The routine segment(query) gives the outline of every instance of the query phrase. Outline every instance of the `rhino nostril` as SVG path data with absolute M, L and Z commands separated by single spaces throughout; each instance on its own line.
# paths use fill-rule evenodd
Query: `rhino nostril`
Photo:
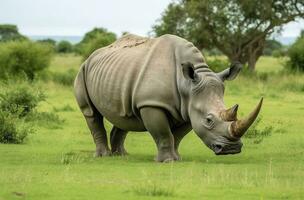
M 215 144 L 216 149 L 221 150 L 222 150 L 223 146 L 222 148 L 222 145 L 217 144 L 216 146 Z
M 222 151 L 223 147 L 222 145 L 218 144 L 214 144 L 213 147 L 214 152 L 216 153 L 220 153 Z

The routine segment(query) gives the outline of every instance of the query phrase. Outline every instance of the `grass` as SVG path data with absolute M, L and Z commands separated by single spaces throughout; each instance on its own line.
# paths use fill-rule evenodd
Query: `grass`
M 304 199 L 304 136 L 303 129 L 304 93 L 302 89 L 304 85 L 304 76 L 284 74 L 280 61 L 273 58 L 263 57 L 258 64 L 257 68 L 258 72 L 267 73 L 269 78 L 241 76 L 235 80 L 226 83 L 226 89 L 225 102 L 228 107 L 239 102 L 241 115 L 248 113 L 256 104 L 261 96 L 265 97 L 261 121 L 256 128 L 262 132 L 268 127 L 272 127 L 271 133 L 260 142 L 255 144 L 252 138 L 243 138 L 244 145 L 242 154 L 223 156 L 215 156 L 200 140 L 193 132 L 187 135 L 181 144 L 180 150 L 183 160 L 175 163 L 161 164 L 153 162 L 153 158 L 156 153 L 155 145 L 150 135 L 146 133 L 130 133 L 126 140 L 126 148 L 131 155 L 123 157 L 93 158 L 94 145 L 90 134 L 74 99 L 71 86 L 64 86 L 53 82 L 41 83 L 41 87 L 45 90 L 48 100 L 39 105 L 39 112 L 45 112 L 54 111 L 64 123 L 58 128 L 42 124 L 35 127 L 36 133 L 29 136 L 26 144 L 19 145 L 11 144 L 0 144 L 0 200 L 17 199 Z M 58 56 L 53 60 L 50 70 L 56 72 L 64 72 L 70 69 L 78 69 L 81 58 L 71 55 L 66 56 Z M 111 127 L 108 123 L 106 129 L 110 131 Z

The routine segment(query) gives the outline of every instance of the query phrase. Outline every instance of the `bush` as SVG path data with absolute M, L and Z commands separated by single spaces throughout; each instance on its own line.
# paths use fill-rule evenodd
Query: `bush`
M 68 70 L 67 72 L 63 73 L 54 73 L 53 76 L 53 81 L 60 84 L 67 86 L 72 86 L 74 82 L 75 78 L 77 74 L 77 71 L 73 69 Z
M 50 46 L 35 42 L 27 41 L 23 41 L 17 42 L 16 41 L 12 42 L 0 43 L 0 78 L 7 78 L 7 76 L 15 76 L 24 73 L 29 79 L 33 80 L 36 73 L 43 70 L 49 65 L 52 53 L 52 50 Z
M 62 40 L 64 41 L 60 41 L 57 45 L 56 48 L 56 52 L 61 53 L 69 53 L 73 51 L 73 45 L 68 41 Z
M 92 39 L 91 41 L 84 45 L 82 54 L 84 59 L 88 58 L 94 51 L 105 46 L 109 45 L 114 42 L 116 38 L 108 35 L 106 34 L 99 34 L 95 37 L 97 38 Z
M 13 143 L 18 144 L 23 143 L 28 134 L 30 134 L 34 132 L 34 130 L 28 126 L 24 125 L 24 123 L 17 117 L 7 112 L 0 110 L 0 143 Z
M 82 55 L 85 60 L 91 53 L 97 49 L 108 45 L 112 43 L 116 40 L 116 36 L 114 33 L 110 32 L 103 28 L 94 28 L 94 29 L 86 33 L 82 41 L 75 45 L 75 51 L 81 55 Z
M 290 70 L 295 71 L 300 71 L 304 72 L 304 38 L 299 38 L 289 49 L 288 53 L 289 59 L 289 61 L 287 61 L 286 65 Z
M 0 95 L 0 109 L 3 111 L 8 112 L 11 114 L 16 115 L 19 117 L 23 117 L 25 116 L 33 110 L 37 106 L 39 102 L 45 100 L 45 97 L 43 93 L 35 89 L 29 85 L 24 84 L 22 85 L 18 85 L 14 87 L 10 88 L 5 92 L 1 94 Z
M 229 68 L 229 64 L 227 60 L 224 60 L 216 58 L 211 60 L 207 60 L 209 61 L 207 63 L 210 68 L 215 72 L 219 72 L 227 68 L 228 66 Z

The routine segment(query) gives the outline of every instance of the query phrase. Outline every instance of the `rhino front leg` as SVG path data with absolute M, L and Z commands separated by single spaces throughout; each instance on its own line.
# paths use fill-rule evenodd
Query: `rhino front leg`
M 172 133 L 174 137 L 174 146 L 175 152 L 179 159 L 180 159 L 180 155 L 178 151 L 178 148 L 181 141 L 187 133 L 188 134 L 192 129 L 191 125 L 190 123 L 186 123 L 177 127 L 175 127 L 172 129 Z
M 111 131 L 110 136 L 111 150 L 113 155 L 128 155 L 128 154 L 124 147 L 124 143 L 127 133 L 127 131 L 120 129 L 114 126 L 113 127 Z
M 154 107 L 145 107 L 140 109 L 140 114 L 146 129 L 149 131 L 153 138 L 156 143 L 158 150 L 158 154 L 156 158 L 157 163 L 158 162 L 168 162 L 176 160 L 178 160 L 178 157 L 175 152 L 174 145 L 174 139 L 170 129 L 169 123 L 166 115 L 164 110 Z

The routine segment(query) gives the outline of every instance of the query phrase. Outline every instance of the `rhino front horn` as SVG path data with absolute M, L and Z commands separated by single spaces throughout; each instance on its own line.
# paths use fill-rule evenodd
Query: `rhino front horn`
M 239 138 L 244 135 L 244 134 L 247 130 L 250 127 L 257 117 L 259 113 L 263 102 L 263 98 L 262 97 L 259 103 L 256 107 L 248 116 L 243 119 L 237 120 L 238 121 L 233 121 L 230 126 L 230 134 L 234 137 Z

